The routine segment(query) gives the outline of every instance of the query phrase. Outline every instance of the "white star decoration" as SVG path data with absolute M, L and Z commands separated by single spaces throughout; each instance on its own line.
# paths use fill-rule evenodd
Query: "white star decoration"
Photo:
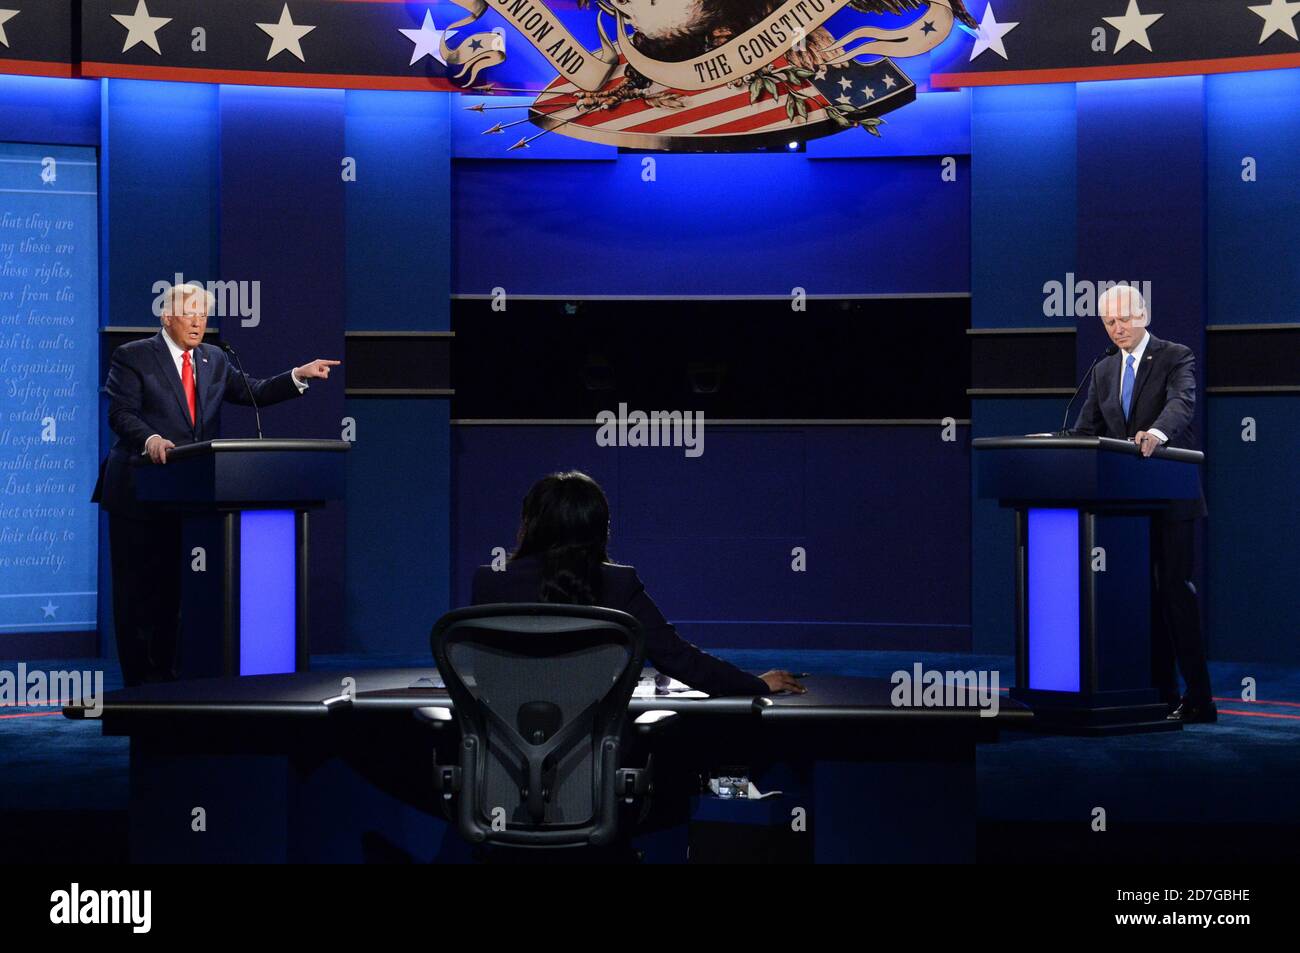
M 1147 33 L 1148 28 L 1162 18 L 1164 14 L 1142 14 L 1138 5 L 1138 0 L 1129 0 L 1128 8 L 1122 17 L 1103 17 L 1104 21 L 1120 32 L 1112 53 L 1117 53 L 1123 49 L 1131 42 L 1135 42 L 1152 52 L 1152 46 Z
M 305 61 L 300 42 L 304 36 L 314 30 L 316 26 L 297 25 L 293 22 L 286 2 L 283 6 L 279 21 L 273 24 L 257 23 L 257 26 L 273 39 L 267 57 L 267 62 L 281 52 L 289 52 L 301 61 Z
M 1293 39 L 1299 39 L 1294 19 L 1300 12 L 1300 0 L 1272 0 L 1268 5 L 1253 5 L 1248 8 L 1264 20 L 1263 26 L 1259 43 L 1262 43 L 1276 32 L 1284 32 Z
M 7 49 L 10 45 L 4 28 L 4 24 L 17 15 L 21 11 L 8 9 L 0 9 L 0 44 L 3 44 Z
M 58 607 L 54 605 L 51 601 L 47 599 L 47 605 L 40 607 L 44 613 L 43 618 L 54 618 Z
M 1019 25 L 1018 21 L 1001 23 L 997 23 L 991 3 L 986 8 L 981 22 L 976 33 L 976 38 L 970 57 L 971 62 L 987 50 L 991 50 L 1007 61 L 1008 57 L 1002 39 L 1010 32 Z
M 897 82 L 892 75 L 886 74 L 883 80 L 884 86 L 888 89 L 893 89 L 897 84 Z
M 456 31 L 436 29 L 430 10 L 426 9 L 423 23 L 419 29 L 402 29 L 398 30 L 415 44 L 409 65 L 413 65 L 426 55 L 430 56 L 445 66 L 446 62 L 442 57 L 440 48 L 444 38 L 448 39 L 455 35 Z
M 126 52 L 139 43 L 143 43 L 161 56 L 161 51 L 157 37 L 157 31 L 170 22 L 172 18 L 150 16 L 145 0 L 138 0 L 135 12 L 131 15 L 113 14 L 112 17 L 128 30 L 122 52 Z

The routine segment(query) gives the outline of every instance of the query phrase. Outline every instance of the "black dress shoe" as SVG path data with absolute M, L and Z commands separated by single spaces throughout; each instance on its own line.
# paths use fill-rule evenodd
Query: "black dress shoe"
M 1185 699 L 1167 716 L 1167 720 L 1180 722 L 1184 724 L 1217 722 L 1217 709 L 1212 700 L 1207 700 L 1200 702 L 1189 699 Z

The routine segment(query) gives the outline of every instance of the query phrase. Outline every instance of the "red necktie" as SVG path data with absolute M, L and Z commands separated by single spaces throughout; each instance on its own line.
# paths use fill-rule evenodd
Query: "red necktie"
M 182 382 L 188 405 L 191 423 L 195 423 L 196 403 L 196 395 L 194 371 L 191 359 L 191 354 L 188 350 L 183 352 Z

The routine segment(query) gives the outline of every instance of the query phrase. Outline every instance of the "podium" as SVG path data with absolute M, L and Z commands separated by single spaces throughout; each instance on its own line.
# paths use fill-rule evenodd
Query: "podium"
M 1163 447 L 1146 459 L 1132 442 L 1098 436 L 978 438 L 973 443 L 977 495 L 1016 511 L 1015 584 L 1016 679 L 1010 696 L 1034 709 L 1037 723 L 1055 730 L 1088 734 L 1175 729 L 1182 725 L 1166 721 L 1167 709 L 1152 679 L 1152 632 L 1159 622 L 1152 565 L 1152 520 L 1170 501 L 1199 499 L 1201 452 Z
M 135 476 L 138 501 L 181 515 L 184 565 L 179 665 L 181 678 L 285 673 L 309 669 L 308 594 L 309 512 L 343 496 L 345 484 L 344 454 L 351 445 L 343 440 L 287 439 L 219 439 L 179 446 L 169 452 L 166 465 L 141 467 Z

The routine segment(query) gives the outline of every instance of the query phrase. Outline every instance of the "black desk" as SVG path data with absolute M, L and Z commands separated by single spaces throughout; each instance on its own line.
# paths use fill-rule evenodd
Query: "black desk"
M 103 734 L 130 737 L 132 861 L 259 862 L 453 858 L 460 838 L 443 822 L 432 787 L 433 761 L 454 762 L 455 722 L 434 723 L 414 717 L 417 709 L 452 707 L 429 669 L 382 669 L 207 679 L 131 688 L 106 695 L 101 716 Z M 633 697 L 631 714 L 670 709 L 683 717 L 659 742 L 671 748 L 656 755 L 661 769 L 687 772 L 738 765 L 751 767 L 757 784 L 788 792 L 769 809 L 787 817 L 795 807 L 805 812 L 818 861 L 968 861 L 974 859 L 975 745 L 997 741 L 1000 728 L 1026 728 L 1032 714 L 1003 694 L 995 717 L 981 717 L 976 708 L 894 708 L 885 679 L 810 677 L 807 695 L 734 698 Z M 659 832 L 644 843 L 649 859 L 684 859 L 684 830 L 675 837 Z M 68 718 L 86 717 L 80 708 L 67 708 Z M 725 814 L 731 802 L 711 806 Z

